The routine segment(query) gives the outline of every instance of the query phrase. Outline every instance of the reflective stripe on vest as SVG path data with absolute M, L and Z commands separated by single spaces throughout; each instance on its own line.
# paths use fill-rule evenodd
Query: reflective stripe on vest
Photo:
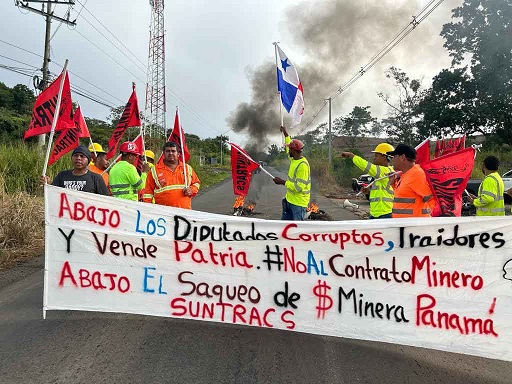
M 301 187 L 299 187 L 298 183 L 300 182 L 306 185 L 305 189 L 306 188 L 310 187 L 311 181 L 311 179 L 307 180 L 305 180 L 298 178 L 297 177 L 298 168 L 303 164 L 307 164 L 307 162 L 305 161 L 301 161 L 297 166 L 294 171 L 293 178 L 288 177 L 288 181 L 289 181 L 293 183 L 296 190 L 300 193 L 310 194 L 310 190 L 305 190 L 303 191 Z

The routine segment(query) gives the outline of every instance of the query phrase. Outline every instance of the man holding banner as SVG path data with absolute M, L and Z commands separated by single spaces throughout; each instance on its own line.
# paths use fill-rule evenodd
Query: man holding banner
M 157 204 L 187 209 L 192 209 L 191 200 L 197 193 L 200 187 L 200 181 L 196 174 L 190 165 L 179 161 L 179 147 L 177 143 L 173 142 L 166 142 L 163 147 L 163 161 L 159 161 L 150 171 L 147 176 L 145 189 L 143 197 L 144 202 Z
M 310 174 L 310 167 L 307 159 L 303 156 L 302 152 L 304 145 L 299 139 L 291 139 L 283 125 L 280 129 L 285 138 L 285 145 L 291 159 L 287 181 L 277 177 L 273 178 L 274 184 L 285 185 L 287 191 L 285 197 L 282 202 L 283 205 L 282 220 L 287 220 L 300 221 L 305 220 L 306 210 L 310 200 L 311 185 Z
M 51 184 L 63 188 L 86 192 L 104 195 L 108 196 L 110 194 L 101 176 L 89 170 L 88 167 L 91 157 L 89 150 L 84 146 L 81 145 L 74 149 L 72 155 L 73 169 L 61 171 L 55 178 Z M 49 184 L 50 180 L 49 176 L 40 176 L 40 181 L 43 183 Z

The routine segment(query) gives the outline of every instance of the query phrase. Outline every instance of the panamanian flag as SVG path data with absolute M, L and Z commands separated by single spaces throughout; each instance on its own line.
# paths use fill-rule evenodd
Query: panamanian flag
M 287 112 L 290 113 L 293 119 L 292 126 L 299 124 L 301 120 L 304 110 L 304 106 L 303 89 L 296 70 L 294 66 L 284 52 L 277 45 L 277 52 L 278 56 L 277 65 L 277 86 L 281 96 L 282 103 Z

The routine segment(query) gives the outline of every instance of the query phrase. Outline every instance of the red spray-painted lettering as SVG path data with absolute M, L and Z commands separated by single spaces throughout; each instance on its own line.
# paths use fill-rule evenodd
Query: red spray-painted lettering
M 119 276 L 114 273 L 110 273 L 95 271 L 91 272 L 86 269 L 79 269 L 78 276 L 75 276 L 68 261 L 65 261 L 60 274 L 59 286 L 62 288 L 68 279 L 75 287 L 87 288 L 91 287 L 95 290 L 102 290 L 107 289 L 110 291 L 117 290 L 122 293 L 126 293 L 130 288 L 130 280 L 125 276 Z M 78 279 L 79 285 L 77 282 Z
M 120 224 L 121 220 L 119 212 L 116 210 L 111 210 L 108 208 L 101 208 L 93 206 L 88 206 L 86 207 L 84 203 L 78 201 L 73 204 L 69 203 L 66 193 L 60 193 L 60 201 L 58 218 L 67 217 L 73 220 L 78 221 L 85 220 L 89 222 L 103 226 L 107 225 L 113 228 L 117 228 Z

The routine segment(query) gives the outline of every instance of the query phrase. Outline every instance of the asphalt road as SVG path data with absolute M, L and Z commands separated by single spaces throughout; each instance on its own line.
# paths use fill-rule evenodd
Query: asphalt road
M 275 383 L 512 383 L 512 363 L 410 347 L 290 332 L 185 320 L 93 312 L 49 311 L 45 321 L 42 317 L 43 273 L 40 259 L 0 276 L 0 383 Z M 284 192 L 283 187 L 275 186 L 265 174 L 258 174 L 254 181 L 254 190 L 248 198 L 257 202 L 256 213 L 263 218 L 278 218 L 280 214 L 280 200 Z M 212 212 L 231 214 L 233 199 L 231 183 L 227 182 L 214 187 L 198 196 L 193 203 L 195 209 Z M 357 218 L 327 199 L 316 195 L 319 205 L 335 218 Z

